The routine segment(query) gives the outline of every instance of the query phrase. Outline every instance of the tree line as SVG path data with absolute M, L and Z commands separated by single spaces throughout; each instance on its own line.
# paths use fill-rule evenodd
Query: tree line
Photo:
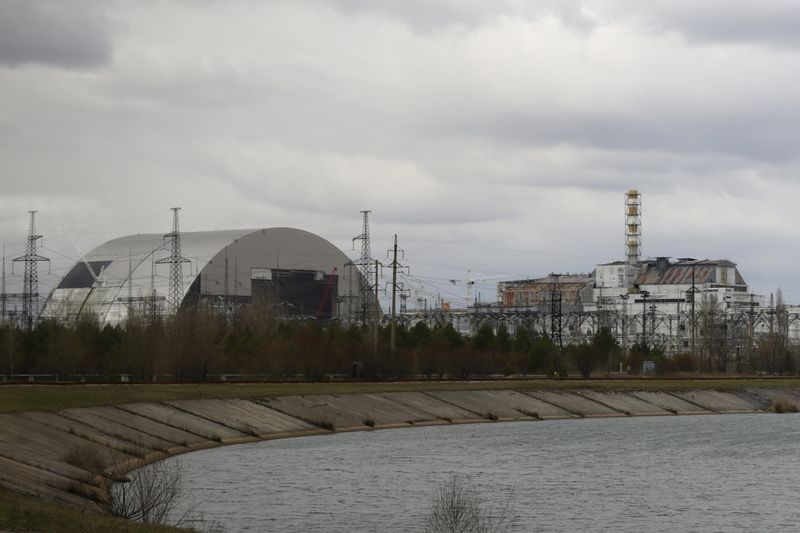
M 389 327 L 378 326 L 377 331 L 367 326 L 285 320 L 255 306 L 241 308 L 228 317 L 202 307 L 181 310 L 174 318 L 150 320 L 133 315 L 124 326 L 103 326 L 87 317 L 70 324 L 42 320 L 31 330 L 5 326 L 0 329 L 0 375 L 44 374 L 67 379 L 79 376 L 100 381 L 127 374 L 134 381 L 170 380 L 195 381 L 215 379 L 224 374 L 238 374 L 273 380 L 341 378 L 360 379 L 387 379 L 415 377 L 430 379 L 465 379 L 474 377 L 504 375 L 592 376 L 622 371 L 641 373 L 644 361 L 653 361 L 655 373 L 663 375 L 733 371 L 793 374 L 797 368 L 797 354 L 786 341 L 773 335 L 765 340 L 750 354 L 740 354 L 746 365 L 725 368 L 715 363 L 713 350 L 699 356 L 688 353 L 666 356 L 660 347 L 635 344 L 625 353 L 610 330 L 602 327 L 586 343 L 569 345 L 559 349 L 544 332 L 519 327 L 513 334 L 503 325 L 483 324 L 472 337 L 461 334 L 450 324 L 398 324 L 395 351 L 390 350 Z

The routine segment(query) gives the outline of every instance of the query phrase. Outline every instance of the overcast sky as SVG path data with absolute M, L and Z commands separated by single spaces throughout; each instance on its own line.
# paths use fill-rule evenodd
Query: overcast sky
M 596 263 L 624 258 L 624 191 L 635 187 L 643 191 L 643 255 L 732 259 L 755 291 L 768 294 L 780 285 L 788 301 L 800 303 L 798 235 L 800 108 L 800 10 L 794 0 L 606 0 L 591 2 L 560 0 L 343 0 L 339 1 L 187 0 L 0 0 L 0 234 L 10 255 L 23 252 L 28 210 L 38 208 L 46 255 L 55 260 L 52 276 L 42 276 L 43 287 L 55 283 L 70 261 L 104 241 L 124 234 L 169 231 L 171 206 L 182 206 L 182 230 L 291 226 L 315 232 L 348 251 L 361 226 L 359 210 L 372 209 L 373 255 L 383 258 L 396 232 L 412 274 L 454 302 L 466 291 L 445 281 L 450 278 L 522 277 L 592 270 Z M 484 301 L 494 296 L 494 280 L 479 285 Z

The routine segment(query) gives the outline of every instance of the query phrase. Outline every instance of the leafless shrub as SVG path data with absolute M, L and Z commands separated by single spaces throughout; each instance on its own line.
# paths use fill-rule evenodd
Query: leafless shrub
M 790 402 L 781 400 L 775 400 L 772 405 L 772 410 L 776 413 L 798 413 L 798 406 Z
M 456 475 L 452 475 L 446 482 L 441 484 L 433 497 L 431 508 L 427 517 L 425 528 L 425 533 L 498 533 L 509 531 L 514 521 L 509 512 L 510 502 L 508 498 L 504 504 L 496 508 L 487 505 L 483 502 L 475 491 L 467 486 L 466 482 Z
M 150 524 L 166 524 L 168 519 L 175 508 L 181 491 L 181 483 L 183 475 L 183 467 L 179 461 L 160 461 L 145 465 L 130 474 L 129 481 L 115 484 L 111 489 L 109 499 L 103 506 L 105 511 L 113 515 Z M 172 519 L 172 525 L 179 525 L 187 518 L 189 510 L 176 520 Z
M 95 474 L 101 473 L 104 468 L 104 462 L 98 447 L 90 444 L 72 448 L 67 451 L 64 456 L 64 461 L 69 464 Z

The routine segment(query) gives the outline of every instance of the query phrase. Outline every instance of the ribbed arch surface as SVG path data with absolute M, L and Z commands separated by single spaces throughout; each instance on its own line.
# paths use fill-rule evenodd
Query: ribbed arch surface
M 336 288 L 334 293 L 324 295 L 334 316 L 346 316 L 358 297 L 357 271 L 349 265 L 350 259 L 330 242 L 314 234 L 299 229 L 274 228 L 181 233 L 182 255 L 190 261 L 184 264 L 184 299 L 188 293 L 205 298 L 230 298 L 236 301 L 245 301 L 252 296 L 254 285 L 269 283 L 273 274 L 309 278 Z M 114 239 L 99 246 L 84 256 L 64 277 L 48 299 L 42 314 L 46 318 L 68 321 L 84 315 L 95 317 L 103 323 L 116 324 L 123 322 L 131 309 L 147 310 L 154 301 L 160 306 L 169 291 L 169 265 L 155 263 L 170 254 L 161 234 L 137 234 Z

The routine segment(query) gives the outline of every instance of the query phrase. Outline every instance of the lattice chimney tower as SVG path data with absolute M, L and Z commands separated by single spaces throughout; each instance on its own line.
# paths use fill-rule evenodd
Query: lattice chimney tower
M 172 232 L 164 235 L 164 239 L 169 241 L 170 255 L 155 262 L 158 264 L 170 264 L 170 269 L 168 295 L 167 299 L 168 311 L 171 315 L 177 314 L 183 297 L 183 264 L 190 261 L 181 255 L 181 239 L 179 223 L 179 215 L 180 207 L 173 207 L 173 223 Z
M 641 258 L 642 235 L 641 228 L 642 224 L 641 211 L 641 196 L 639 190 L 631 189 L 626 192 L 625 211 L 626 243 L 626 260 L 629 265 L 636 265 L 640 262 Z
M 50 262 L 48 258 L 38 255 L 38 240 L 43 237 L 37 233 L 35 216 L 38 211 L 29 211 L 30 217 L 30 222 L 28 235 L 26 245 L 25 255 L 15 258 L 12 262 L 24 262 L 23 299 L 22 321 L 28 329 L 32 329 L 39 317 L 38 269 L 38 262 Z

